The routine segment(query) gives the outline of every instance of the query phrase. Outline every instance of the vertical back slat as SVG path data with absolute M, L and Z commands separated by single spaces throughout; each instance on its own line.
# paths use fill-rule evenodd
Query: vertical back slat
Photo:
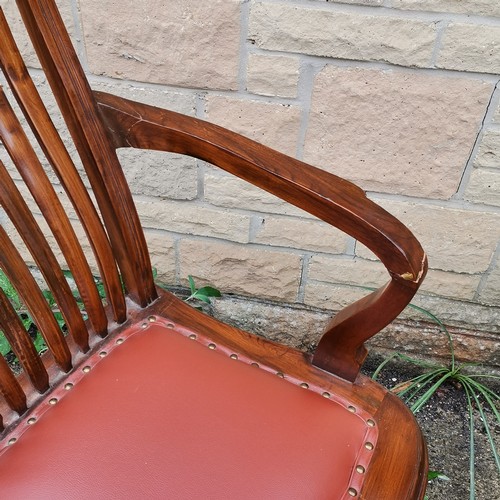
M 20 414 L 24 413 L 27 408 L 27 404 L 26 397 L 21 387 L 2 356 L 0 356 L 0 392 L 6 401 L 10 408 Z
M 138 303 L 145 305 L 155 299 L 157 295 L 152 277 L 150 259 L 138 216 L 128 187 L 114 150 L 98 115 L 95 101 L 68 34 L 55 4 L 52 0 L 17 0 L 18 6 L 34 46 L 83 162 L 96 196 L 127 290 Z
M 25 133 L 10 106 L 2 89 L 0 87 L 0 138 L 44 216 L 62 251 L 68 265 L 72 272 L 88 314 L 90 321 L 97 334 L 104 335 L 107 329 L 107 318 L 89 266 L 80 244 L 65 212 Z
M 59 178 L 79 217 L 93 250 L 113 313 L 114 320 L 120 323 L 125 320 L 126 312 L 125 300 L 114 257 L 107 236 L 88 193 L 42 101 L 22 59 L 4 15 L 0 8 L 0 65 L 13 93 L 47 157 Z
M 82 351 L 86 352 L 89 346 L 88 331 L 68 283 L 63 274 L 56 259 L 35 219 L 2 162 L 0 160 L 0 204 L 3 208 L 18 231 L 34 259 L 52 293 L 65 320 L 69 332 Z
M 53 355 L 56 362 L 65 373 L 72 368 L 71 354 L 63 335 L 44 297 L 24 261 L 2 226 L 0 226 L 0 248 L 2 248 L 2 252 L 0 252 L 0 267 L 8 278 L 18 293 L 28 310 L 35 323 L 39 329 L 49 349 Z
M 17 314 L 4 293 L 0 288 L 0 327 L 8 341 L 12 350 L 16 356 L 34 388 L 41 393 L 45 392 L 49 386 L 49 378 L 41 359 L 36 350 L 32 341 Z

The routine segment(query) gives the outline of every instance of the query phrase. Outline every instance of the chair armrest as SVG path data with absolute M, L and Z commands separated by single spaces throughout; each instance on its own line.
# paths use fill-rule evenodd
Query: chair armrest
M 427 261 L 425 253 L 412 233 L 398 220 L 366 197 L 365 193 L 351 182 L 287 156 L 233 132 L 201 120 L 97 91 L 93 93 L 102 118 L 117 148 L 130 147 L 167 151 L 189 155 L 211 163 L 285 200 L 349 234 L 372 250 L 386 267 L 391 280 L 383 287 L 343 309 L 328 324 L 313 357 L 313 364 L 350 381 L 354 381 L 367 352 L 363 343 L 396 318 L 415 294 L 426 273 Z

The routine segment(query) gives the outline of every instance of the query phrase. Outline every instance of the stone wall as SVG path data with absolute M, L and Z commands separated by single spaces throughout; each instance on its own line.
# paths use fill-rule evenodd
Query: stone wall
M 369 195 L 410 227 L 428 252 L 430 271 L 416 301 L 453 328 L 460 357 L 500 366 L 500 92 L 500 2 L 496 0 L 211 0 L 203 2 L 196 0 L 60 0 L 60 4 L 93 87 L 202 118 L 227 127 L 288 154 L 358 183 Z M 304 213 L 204 163 L 189 158 L 125 150 L 121 154 L 160 278 L 171 285 L 185 285 L 189 273 L 200 283 L 209 282 L 227 293 L 248 298 L 219 303 L 219 313 L 259 331 L 263 323 L 276 334 L 290 326 L 297 346 L 315 341 L 328 311 L 334 311 L 387 280 L 382 267 L 364 246 Z M 424 338 L 410 320 L 424 317 L 411 310 L 376 343 L 381 348 L 406 348 L 425 354 L 445 354 L 446 347 L 434 342 L 435 332 Z M 12 0 L 0 0 L 1 4 L 12 10 Z

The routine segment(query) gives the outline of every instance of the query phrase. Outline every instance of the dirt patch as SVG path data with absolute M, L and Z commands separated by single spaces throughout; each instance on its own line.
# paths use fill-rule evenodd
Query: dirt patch
M 470 435 L 467 403 L 465 393 L 458 387 L 451 383 L 443 386 L 416 415 L 428 444 L 430 469 L 441 472 L 448 477 L 448 481 L 437 479 L 429 482 L 427 492 L 429 500 L 465 500 L 469 498 L 469 479 Z M 500 476 L 478 411 L 474 410 L 475 430 L 475 476 L 477 500 L 500 500 Z M 388 388 L 421 373 L 406 363 L 397 362 L 388 364 L 379 377 L 378 381 Z M 371 375 L 383 358 L 376 355 L 370 355 L 362 371 Z M 500 425 L 496 424 L 492 428 L 497 451 L 500 451 Z M 500 386 L 488 386 L 498 391 Z

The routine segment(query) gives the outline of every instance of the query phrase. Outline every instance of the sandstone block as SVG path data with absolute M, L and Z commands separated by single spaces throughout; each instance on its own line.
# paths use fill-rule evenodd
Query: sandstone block
M 262 213 L 268 213 L 306 217 L 311 217 L 309 214 L 258 188 L 236 177 L 227 175 L 220 175 L 210 172 L 205 175 L 204 192 L 205 200 L 214 205 L 227 208 L 244 209 Z
M 496 265 L 492 270 L 487 278 L 484 288 L 481 291 L 479 297 L 480 302 L 494 306 L 499 309 L 498 305 L 500 304 L 500 259 L 497 258 Z
M 161 284 L 174 284 L 176 279 L 176 271 L 175 241 L 172 236 L 155 231 L 145 231 L 145 235 L 151 259 L 151 263 L 157 272 L 157 282 Z
M 379 287 L 390 280 L 390 277 L 384 266 L 378 261 L 372 261 L 360 259 L 356 259 L 336 258 L 316 255 L 311 258 L 309 269 L 308 278 L 315 281 L 337 284 L 355 285 L 363 287 Z M 364 292 L 369 293 L 366 289 Z
M 289 155 L 295 156 L 297 145 L 300 122 L 300 109 L 295 106 L 265 103 L 257 101 L 243 100 L 217 96 L 208 96 L 206 118 L 210 121 L 246 136 Z
M 495 0 L 411 0 L 393 0 L 392 7 L 401 9 L 429 11 L 436 12 L 444 12 L 488 16 L 496 16 L 500 17 L 500 4 Z
M 368 5 L 373 6 L 378 6 L 383 4 L 383 0 L 313 0 L 311 1 L 321 2 L 325 3 L 326 2 L 340 3 L 347 4 Z
M 15 40 L 24 59 L 25 63 L 28 67 L 39 68 L 41 67 L 23 23 L 18 9 L 15 0 L 0 0 L 0 6 L 3 10 L 14 36 Z M 57 6 L 75 47 L 77 46 L 78 40 L 75 31 L 75 27 L 72 9 L 72 2 L 64 0 L 56 0 Z
M 464 78 L 435 76 L 405 72 L 328 66 L 318 74 L 315 82 L 310 116 L 304 150 L 304 160 L 357 183 L 367 190 L 446 199 L 455 193 L 460 181 L 478 130 L 481 124 L 492 90 L 490 83 Z
M 492 130 L 488 130 L 483 137 L 476 157 L 473 164 L 477 167 L 487 167 L 500 169 L 500 131 Z
M 359 288 L 323 283 L 311 283 L 306 284 L 304 299 L 304 303 L 309 306 L 315 307 L 326 310 L 338 312 L 343 308 L 369 294 L 370 292 Z
M 276 96 L 293 98 L 297 96 L 297 90 L 299 75 L 299 61 L 297 58 L 285 56 L 266 56 L 258 54 L 250 54 L 248 62 L 247 79 L 247 90 L 252 93 L 270 96 Z
M 477 274 L 487 270 L 498 241 L 500 224 L 500 214 L 416 204 L 412 203 L 378 200 L 381 205 L 408 226 L 421 243 L 428 256 L 430 268 L 458 273 Z M 366 258 L 372 258 L 372 253 L 358 243 L 356 250 L 357 255 Z
M 419 321 L 411 320 L 398 320 L 387 327 L 368 342 L 368 348 L 386 357 L 395 352 L 404 353 L 413 357 L 419 358 L 428 362 L 432 360 L 442 363 L 450 363 L 450 351 L 447 339 L 439 329 L 431 324 L 423 324 Z M 481 369 L 484 373 L 485 366 L 495 374 L 499 373 L 500 358 L 498 354 L 500 345 L 497 338 L 493 335 L 462 326 L 457 327 L 447 326 L 453 338 L 455 355 L 457 361 L 481 363 Z
M 478 331 L 488 332 L 492 334 L 496 334 L 500 333 L 500 307 L 487 306 L 466 301 L 459 301 L 435 296 L 419 294 L 411 301 L 416 305 L 432 313 L 446 325 L 461 327 L 468 327 Z M 407 308 L 402 316 L 407 318 L 428 321 L 428 318 L 417 311 Z M 474 337 L 470 340 L 474 343 Z M 496 339 L 498 343 L 498 335 Z
M 223 295 L 221 299 L 217 300 L 214 305 L 214 313 L 215 317 L 227 323 L 238 327 L 244 330 L 287 345 L 303 350 L 311 351 L 313 346 L 317 344 L 323 329 L 330 318 L 331 314 L 297 305 L 291 306 L 287 304 L 267 303 L 248 298 L 231 297 Z
M 195 116 L 196 97 L 192 94 L 185 94 L 163 88 L 156 87 L 154 88 L 124 83 L 119 80 L 111 81 L 112 80 L 104 81 L 89 75 L 89 80 L 93 89 L 119 96 L 135 101 L 153 106 L 159 107 L 191 116 Z
M 478 203 L 482 203 L 496 206 L 500 206 L 500 169 L 498 172 L 480 169 L 475 169 L 471 175 L 467 189 L 464 196 L 466 199 Z
M 500 26 L 496 26 L 459 23 L 452 23 L 447 27 L 443 37 L 441 50 L 438 57 L 437 66 L 441 68 L 451 69 L 465 71 L 491 73 L 495 74 L 500 73 Z
M 346 244 L 346 235 L 341 231 L 319 220 L 305 220 L 283 217 L 266 216 L 261 222 L 256 231 L 253 241 L 260 244 L 283 247 L 338 254 L 344 252 Z
M 105 4 L 97 0 L 84 0 L 80 2 L 89 67 L 93 73 L 112 77 L 140 81 L 201 88 L 226 89 L 235 89 L 237 84 L 240 26 L 240 0 L 214 0 L 210 2 L 163 0 L 153 0 L 146 2 L 127 2 L 126 9 L 121 2 L 109 2 Z
M 222 293 L 234 293 L 239 295 L 252 296 L 278 301 L 295 302 L 297 298 L 298 289 L 301 272 L 301 256 L 278 251 L 270 251 L 233 244 L 225 244 L 206 241 L 192 241 L 184 239 L 180 243 L 180 276 L 185 277 L 192 275 L 198 283 L 208 282 L 220 289 Z
M 353 12 L 341 12 L 328 9 L 314 9 L 298 5 L 275 4 L 266 2 L 252 4 L 249 31 L 249 37 L 261 49 L 292 52 L 345 59 L 382 61 L 400 65 L 426 67 L 430 64 L 433 48 L 436 37 L 436 28 L 435 23 L 392 16 L 373 16 L 360 14 Z
M 496 108 L 495 115 L 494 113 L 493 121 L 496 123 L 500 123 L 500 102 L 499 102 Z
M 186 156 L 169 153 L 131 149 L 118 149 L 118 155 L 133 194 L 140 194 L 148 196 L 181 200 L 191 200 L 196 198 L 198 190 L 198 171 L 195 159 Z
M 452 299 L 459 300 L 472 301 L 474 298 L 481 279 L 481 275 L 461 274 L 430 269 L 420 289 L 421 293 L 436 295 Z
M 143 227 L 165 230 L 179 233 L 202 236 L 207 236 L 240 242 L 248 242 L 249 236 L 250 216 L 231 213 L 226 210 L 217 210 L 208 208 L 204 206 L 185 202 L 146 200 L 136 200 L 136 205 Z

